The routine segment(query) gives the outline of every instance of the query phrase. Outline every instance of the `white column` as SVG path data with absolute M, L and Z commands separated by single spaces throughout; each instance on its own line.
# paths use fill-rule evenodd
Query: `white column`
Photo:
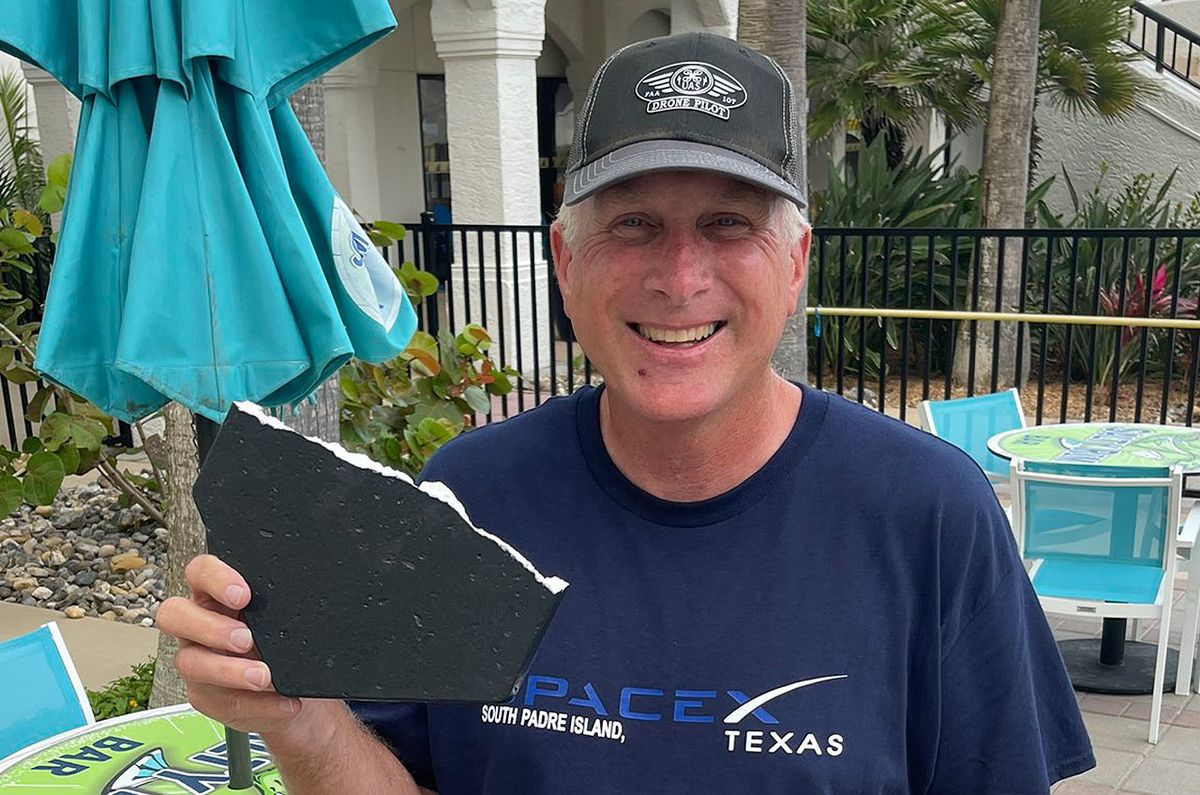
M 453 219 L 456 224 L 538 225 L 541 221 L 538 172 L 536 64 L 545 34 L 544 0 L 432 0 L 431 29 L 437 52 L 445 67 L 447 123 Z M 531 253 L 527 235 L 519 235 L 515 252 L 504 234 L 496 247 L 492 236 L 484 234 L 481 249 L 471 233 L 465 247 L 455 242 L 456 263 L 450 299 L 454 301 L 456 322 L 481 322 L 492 334 L 498 359 L 501 326 L 506 330 L 503 347 L 505 363 L 516 366 L 519 351 L 526 374 L 534 378 L 533 309 L 535 305 L 539 325 L 537 359 L 544 369 L 549 364 L 547 268 L 540 235 L 535 236 Z M 464 291 L 460 275 L 464 256 L 469 267 L 470 291 Z
M 73 152 L 80 115 L 80 102 L 46 71 L 27 63 L 22 63 L 22 69 L 26 80 L 33 90 L 39 140 L 44 160 L 48 163 L 60 155 Z
M 736 38 L 737 24 L 738 0 L 671 0 L 670 6 L 671 14 L 671 30 L 673 34 L 692 32 L 708 32 L 731 38 Z
M 376 136 L 375 90 L 378 79 L 378 68 L 374 52 L 370 48 L 326 73 L 323 79 L 325 102 L 325 166 L 332 182 L 347 203 L 367 220 L 375 220 L 380 218 L 380 197 L 379 164 Z
M 525 224 L 539 222 L 536 96 L 536 64 L 545 34 L 544 0 L 434 0 L 431 11 L 432 32 L 438 55 L 445 64 L 447 119 L 451 165 L 451 185 L 454 218 L 457 223 Z

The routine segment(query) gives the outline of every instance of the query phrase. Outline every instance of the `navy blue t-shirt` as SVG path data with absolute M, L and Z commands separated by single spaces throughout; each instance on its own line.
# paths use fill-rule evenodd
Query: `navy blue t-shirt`
M 805 387 L 801 410 L 786 442 L 760 471 L 728 493 L 697 503 L 670 503 L 644 492 L 622 475 L 605 451 L 599 424 L 600 389 L 588 389 L 453 441 L 432 460 L 423 477 L 447 483 L 460 497 L 474 523 L 508 540 L 543 572 L 571 583 L 517 696 L 506 706 L 353 704 L 354 711 L 387 741 L 419 782 L 440 792 L 506 795 L 658 792 L 1044 794 L 1052 782 L 1094 767 L 1094 758 L 1063 664 L 992 489 L 969 457 L 932 436 L 837 397 Z

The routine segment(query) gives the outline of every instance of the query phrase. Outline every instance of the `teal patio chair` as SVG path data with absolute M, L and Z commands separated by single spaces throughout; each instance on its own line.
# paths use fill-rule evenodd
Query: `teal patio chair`
M 0 760 L 36 743 L 66 731 L 93 724 L 95 720 L 87 696 L 56 624 L 51 622 L 30 633 L 0 643 Z
M 939 401 L 924 400 L 921 404 L 922 425 L 926 430 L 964 450 L 981 468 L 993 483 L 1007 483 L 1009 479 L 1009 462 L 989 452 L 987 444 L 989 438 L 1004 431 L 1023 428 L 1027 425 L 1016 388 L 1001 392 L 965 398 Z
M 1045 612 L 1116 619 L 1159 619 L 1149 743 L 1158 742 L 1170 623 L 1172 594 L 1181 508 L 1182 470 L 1178 468 L 1121 467 L 1013 461 L 1011 468 L 1013 504 L 1013 529 L 1039 600 Z

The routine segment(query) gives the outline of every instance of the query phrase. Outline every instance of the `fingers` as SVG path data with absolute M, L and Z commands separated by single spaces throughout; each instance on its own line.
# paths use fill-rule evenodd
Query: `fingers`
M 250 589 L 243 577 L 234 569 L 213 555 L 205 554 L 193 558 L 186 567 L 185 576 L 196 601 L 203 603 L 206 598 L 231 611 L 240 611 L 250 602 Z
M 251 633 L 244 623 L 230 616 L 215 612 L 191 600 L 175 597 L 165 600 L 160 606 L 155 619 L 159 630 L 187 642 L 234 654 L 246 654 L 252 651 L 254 645 Z
M 271 688 L 271 675 L 268 666 L 263 662 L 242 657 L 223 655 L 198 645 L 187 645 L 178 650 L 175 660 L 176 666 L 190 686 L 196 683 L 237 690 L 265 691 Z
M 256 692 L 245 690 L 236 690 L 197 682 L 188 684 L 188 700 L 198 711 L 234 729 L 250 732 L 266 732 L 286 725 L 297 715 L 301 707 L 301 700 L 285 697 L 273 691 Z

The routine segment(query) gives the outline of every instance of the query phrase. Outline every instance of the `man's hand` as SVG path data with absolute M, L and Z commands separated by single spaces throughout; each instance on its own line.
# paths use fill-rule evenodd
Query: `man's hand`
M 249 603 L 251 594 L 248 585 L 239 573 L 211 554 L 193 558 L 186 568 L 186 577 L 192 592 L 190 600 L 177 597 L 166 600 L 160 607 L 155 621 L 159 629 L 178 638 L 181 644 L 175 662 L 188 687 L 189 701 L 199 711 L 232 728 L 247 732 L 278 733 L 292 728 L 302 711 L 300 700 L 282 696 L 272 689 L 270 671 L 257 652 L 250 630 L 239 618 L 240 611 Z
M 288 698 L 273 691 L 269 667 L 261 660 L 248 627 L 238 617 L 251 598 L 248 585 L 239 573 L 212 555 L 199 555 L 187 565 L 186 576 L 193 595 L 189 598 L 172 597 L 161 604 L 156 618 L 157 628 L 181 640 L 175 663 L 187 684 L 190 703 L 201 712 L 231 728 L 261 734 L 284 777 L 289 792 L 299 795 L 334 793 L 423 793 L 389 749 L 361 727 L 342 701 Z

